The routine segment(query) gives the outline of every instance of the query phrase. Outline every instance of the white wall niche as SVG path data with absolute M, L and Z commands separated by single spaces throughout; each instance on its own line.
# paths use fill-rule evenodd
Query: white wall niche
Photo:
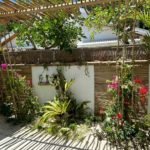
M 70 89 L 70 90 L 74 95 L 78 102 L 86 101 L 90 101 L 89 106 L 93 113 L 94 111 L 94 97 L 95 99 L 94 92 L 94 66 L 92 65 L 84 66 L 86 65 L 81 66 L 73 65 L 71 66 L 64 66 L 62 67 L 64 74 L 65 78 L 69 81 L 69 80 L 74 79 L 74 82 Z M 48 100 L 52 100 L 53 98 L 56 94 L 55 88 L 53 86 L 49 85 L 38 85 L 39 81 L 39 76 L 42 72 L 44 77 L 47 73 L 50 76 L 57 73 L 57 66 L 48 66 L 48 70 L 43 71 L 43 66 L 33 66 L 32 69 L 32 80 L 33 88 L 35 92 L 35 94 L 39 97 L 39 101 L 42 103 L 44 103 L 48 101 Z M 85 73 L 88 72 L 88 75 Z

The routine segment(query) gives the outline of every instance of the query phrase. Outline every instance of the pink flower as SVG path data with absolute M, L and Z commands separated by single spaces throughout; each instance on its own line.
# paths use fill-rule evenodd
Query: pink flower
M 7 68 L 7 64 L 1 64 L 1 68 L 4 72 Z
M 117 116 L 118 119 L 122 119 L 123 115 L 120 113 L 118 113 Z
M 143 84 L 139 89 L 139 93 L 143 95 L 147 94 L 148 90 Z
M 111 89 L 113 89 L 117 90 L 118 86 L 118 76 L 115 76 L 113 80 L 112 79 L 111 83 L 109 83 L 107 87 Z
M 118 87 L 118 83 L 117 82 L 113 82 L 109 84 L 108 83 L 108 88 L 115 89 L 115 91 Z

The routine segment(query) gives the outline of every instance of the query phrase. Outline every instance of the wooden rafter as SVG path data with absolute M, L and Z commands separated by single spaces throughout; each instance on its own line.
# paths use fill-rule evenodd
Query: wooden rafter
M 118 1 L 119 0 L 81 0 L 78 2 L 74 2 L 68 3 L 64 2 L 66 3 L 57 4 L 53 4 L 50 2 L 49 1 L 45 3 L 44 1 L 42 6 L 40 3 L 38 5 L 38 1 L 35 0 L 30 3 L 26 3 L 21 1 L 17 3 L 14 3 L 8 0 L 4 0 L 0 5 L 2 6 L 0 7 L 4 9 L 4 11 L 0 10 L 0 19 L 5 17 L 14 16 L 18 16 L 26 14 L 35 13 L 50 11 L 54 11 L 62 9 L 66 9 L 77 8 L 83 6 L 94 5 L 99 4 L 103 4 L 110 3 Z M 48 4 L 49 2 L 49 6 Z
M 10 34 L 10 37 L 5 39 L 3 42 L 0 42 L 0 46 L 4 46 L 5 45 L 11 41 L 15 38 L 16 38 L 16 34 L 12 34 L 11 36 Z

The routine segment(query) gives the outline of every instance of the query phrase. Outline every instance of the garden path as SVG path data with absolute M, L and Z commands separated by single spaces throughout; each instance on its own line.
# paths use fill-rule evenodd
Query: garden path
M 36 131 L 38 130 L 33 130 L 28 127 L 15 126 L 6 122 L 2 116 L 0 116 L 0 150 L 113 150 L 113 149 L 106 141 L 102 141 L 98 140 L 98 138 L 93 136 L 92 134 L 88 135 L 83 141 L 76 141 L 67 140 L 61 137 L 58 137 L 46 134 L 42 132 Z

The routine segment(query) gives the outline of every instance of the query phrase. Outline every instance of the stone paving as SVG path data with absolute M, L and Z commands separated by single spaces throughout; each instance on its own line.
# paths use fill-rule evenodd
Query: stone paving
M 102 141 L 98 140 L 98 138 L 93 136 L 92 134 L 88 135 L 83 141 L 76 141 L 67 140 L 61 137 L 54 136 L 40 132 L 36 130 L 33 130 L 28 127 L 15 126 L 10 124 L 6 123 L 3 117 L 1 115 L 0 117 L 0 150 L 111 150 L 115 149 L 111 147 L 106 141 Z

